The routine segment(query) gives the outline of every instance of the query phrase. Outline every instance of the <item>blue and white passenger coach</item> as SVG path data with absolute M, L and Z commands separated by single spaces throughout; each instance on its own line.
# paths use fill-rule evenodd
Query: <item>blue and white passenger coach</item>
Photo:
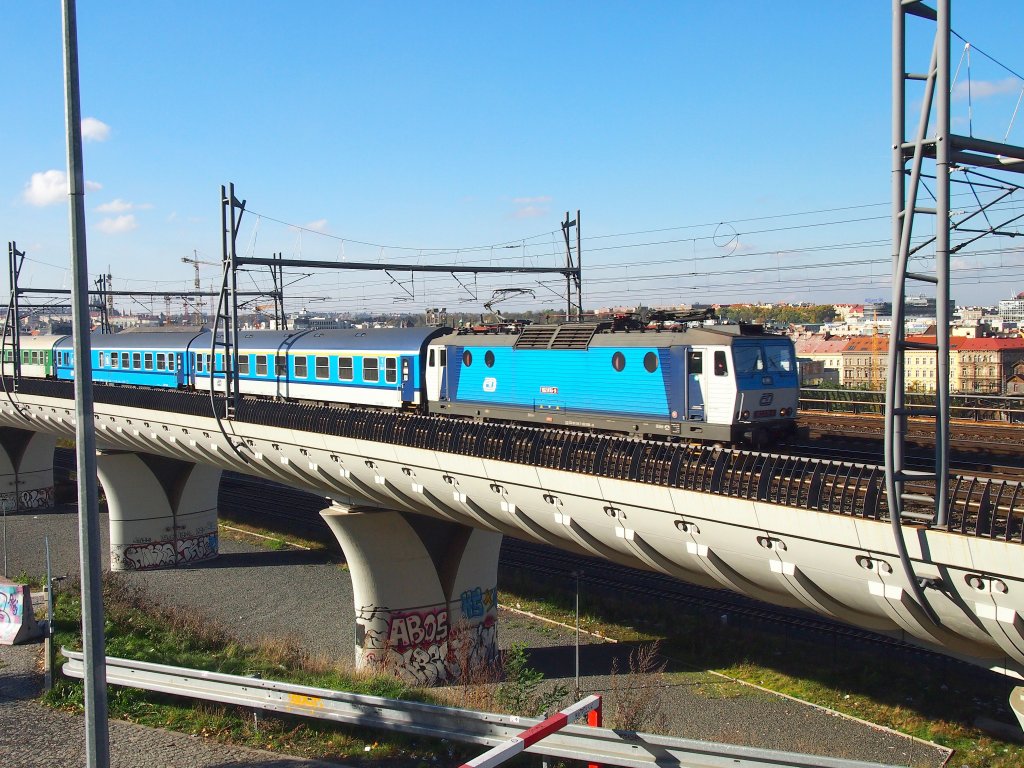
M 502 419 L 730 443 L 746 442 L 761 446 L 784 438 L 794 431 L 798 392 L 798 381 L 793 344 L 787 337 L 765 334 L 748 326 L 707 326 L 676 331 L 602 332 L 597 325 L 569 324 L 554 326 L 530 326 L 519 336 L 483 335 L 448 335 L 431 342 L 427 360 L 427 389 L 431 410 L 481 418 Z

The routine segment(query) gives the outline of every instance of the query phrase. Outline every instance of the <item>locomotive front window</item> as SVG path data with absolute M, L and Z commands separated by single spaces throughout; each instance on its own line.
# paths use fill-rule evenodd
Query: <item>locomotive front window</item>
M 293 358 L 294 359 L 295 374 L 297 378 L 308 378 L 308 357 L 304 355 Z
M 767 367 L 769 371 L 777 371 L 792 372 L 794 369 L 792 350 L 787 346 L 775 345 L 766 345 L 765 352 L 765 356 L 767 360 Z
M 733 354 L 734 364 L 737 375 L 760 373 L 765 370 L 765 364 L 761 348 L 760 346 L 745 346 L 735 345 L 733 348 Z
M 397 383 L 397 358 L 385 358 L 385 383 L 390 383 L 392 384 Z
M 268 375 L 268 357 L 265 355 L 256 355 L 256 376 L 264 376 L 264 377 Z
M 329 379 L 330 373 L 329 358 L 326 356 L 315 356 L 315 377 L 318 379 Z
M 363 380 L 367 382 L 379 382 L 379 362 L 377 358 L 371 358 L 367 357 L 363 359 Z
M 341 381 L 352 381 L 354 378 L 354 359 L 350 356 L 339 357 L 338 361 L 339 377 Z

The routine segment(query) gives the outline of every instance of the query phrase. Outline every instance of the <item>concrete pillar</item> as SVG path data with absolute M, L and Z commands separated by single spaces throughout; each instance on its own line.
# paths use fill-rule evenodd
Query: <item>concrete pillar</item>
M 217 500 L 221 469 L 143 453 L 124 451 L 102 451 L 98 453 L 97 470 L 106 496 L 109 515 L 111 570 L 139 570 L 172 567 L 213 558 L 218 555 Z
M 388 671 L 418 685 L 438 685 L 458 678 L 464 671 L 493 661 L 497 652 L 497 568 L 501 535 L 455 523 L 392 510 L 336 504 L 321 513 L 339 541 L 349 566 L 353 585 L 356 626 L 356 667 Z
M 52 509 L 55 503 L 53 472 L 53 454 L 56 443 L 56 436 L 12 427 L 0 427 L 0 510 L 6 513 L 27 510 Z

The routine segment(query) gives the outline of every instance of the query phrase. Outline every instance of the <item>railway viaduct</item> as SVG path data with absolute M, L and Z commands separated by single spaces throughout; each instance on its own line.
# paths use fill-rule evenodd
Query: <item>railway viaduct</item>
M 911 515 L 901 527 L 913 571 L 902 569 L 886 505 L 883 470 L 875 466 L 382 412 L 244 399 L 231 421 L 213 418 L 210 397 L 199 394 L 95 386 L 95 413 L 99 476 L 108 500 L 112 569 L 167 568 L 217 557 L 217 494 L 221 469 L 230 469 L 322 493 L 334 503 L 322 514 L 343 547 L 354 581 L 357 664 L 383 663 L 420 682 L 439 682 L 458 673 L 457 667 L 495 653 L 497 564 L 501 535 L 509 535 L 672 575 L 689 582 L 730 589 L 768 602 L 803 609 L 886 634 L 1018 677 L 1024 676 L 1024 573 L 1021 569 L 1024 487 L 1004 481 L 955 478 L 949 526 L 941 530 Z M 0 401 L 0 498 L 9 510 L 53 503 L 52 456 L 56 439 L 74 437 L 75 415 L 70 382 L 25 381 Z M 921 584 L 931 611 L 916 602 L 909 578 Z

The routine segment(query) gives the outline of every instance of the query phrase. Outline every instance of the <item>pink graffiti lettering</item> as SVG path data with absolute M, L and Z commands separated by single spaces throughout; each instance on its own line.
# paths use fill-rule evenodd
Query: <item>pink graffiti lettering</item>
M 397 614 L 391 617 L 387 638 L 387 646 L 400 652 L 410 648 L 429 646 L 443 643 L 447 640 L 448 630 L 448 613 L 445 608 L 440 610 L 416 613 Z

